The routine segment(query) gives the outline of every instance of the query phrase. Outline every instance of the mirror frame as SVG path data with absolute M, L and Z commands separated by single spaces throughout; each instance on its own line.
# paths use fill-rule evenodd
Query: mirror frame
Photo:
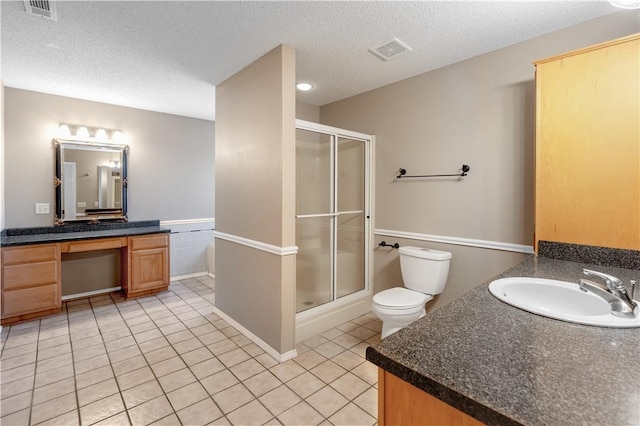
M 97 142 L 84 140 L 77 140 L 61 139 L 55 138 L 53 142 L 55 149 L 55 174 L 54 178 L 55 202 L 55 207 L 54 226 L 60 226 L 69 223 L 87 223 L 92 224 L 102 222 L 128 222 L 127 212 L 128 174 L 128 164 L 129 146 L 124 144 L 118 144 Z M 121 204 L 122 212 L 121 216 L 98 217 L 90 219 L 82 219 L 64 220 L 62 217 L 62 171 L 63 153 L 62 149 L 64 145 L 80 145 L 107 148 L 121 151 L 122 162 L 121 173 L 122 197 Z

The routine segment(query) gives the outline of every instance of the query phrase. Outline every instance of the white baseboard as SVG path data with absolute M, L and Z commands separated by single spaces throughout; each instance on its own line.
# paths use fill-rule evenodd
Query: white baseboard
M 215 274 L 209 273 L 206 275 L 210 276 L 210 277 L 215 279 Z
M 109 293 L 121 290 L 121 286 L 116 286 L 118 287 L 113 287 L 102 289 L 86 292 L 68 295 L 62 296 L 61 299 L 63 301 L 88 297 Z
M 231 325 L 246 337 L 261 348 L 268 354 L 274 358 L 277 361 L 281 363 L 296 357 L 297 353 L 296 349 L 284 353 L 280 353 L 254 334 L 218 308 L 213 306 L 214 313 Z
M 210 275 L 209 273 L 205 271 L 206 272 L 201 272 L 183 275 L 172 277 L 171 276 L 170 281 L 176 281 L 184 279 L 195 278 L 203 276 Z

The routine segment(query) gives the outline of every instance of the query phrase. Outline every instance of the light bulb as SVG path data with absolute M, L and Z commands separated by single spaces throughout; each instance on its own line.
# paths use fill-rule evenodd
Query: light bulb
M 119 142 L 124 140 L 124 136 L 122 131 L 118 130 L 115 130 L 112 135 L 112 139 L 115 141 Z
M 60 124 L 58 131 L 58 136 L 62 138 L 67 137 L 71 136 L 71 132 L 67 124 Z
M 96 131 L 95 136 L 96 139 L 104 140 L 107 139 L 107 134 L 105 130 L 101 128 Z
M 82 126 L 77 129 L 76 136 L 79 137 L 84 138 L 88 138 L 90 135 L 89 131 L 86 126 Z
M 301 91 L 308 91 L 314 88 L 314 85 L 310 83 L 306 82 L 301 82 L 296 84 L 296 88 Z

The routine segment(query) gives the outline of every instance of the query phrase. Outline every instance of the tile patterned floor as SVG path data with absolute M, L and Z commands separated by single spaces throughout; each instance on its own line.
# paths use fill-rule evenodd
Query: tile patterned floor
M 375 425 L 377 412 L 377 368 L 363 358 L 367 345 L 379 341 L 381 322 L 371 313 L 341 325 L 297 345 L 298 357 L 280 364 L 213 312 L 212 306 L 215 299 L 215 281 L 209 277 L 172 282 L 169 291 L 153 296 L 126 301 L 117 293 L 67 302 L 61 314 L 2 328 L 1 334 L 0 383 L 0 424 L 4 426 L 16 425 L 228 425 Z

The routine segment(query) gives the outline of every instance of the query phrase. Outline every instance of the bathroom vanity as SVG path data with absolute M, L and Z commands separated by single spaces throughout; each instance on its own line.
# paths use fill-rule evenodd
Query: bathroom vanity
M 379 367 L 379 425 L 474 425 L 479 424 L 504 425 L 571 425 L 578 424 L 601 425 L 640 425 L 640 394 L 637 387 L 640 382 L 640 328 L 606 328 L 575 324 L 547 318 L 526 312 L 502 302 L 488 292 L 488 282 L 367 349 L 366 358 Z M 495 278 L 522 276 L 555 279 L 577 283 L 582 276 L 582 268 L 596 269 L 616 276 L 626 283 L 640 277 L 640 258 L 637 252 L 626 252 L 632 254 L 630 269 L 532 256 Z
M 1 261 L 2 292 L 1 323 L 4 325 L 60 312 L 62 304 L 62 255 L 66 253 L 81 253 L 116 249 L 120 251 L 120 280 L 122 292 L 126 298 L 138 297 L 166 290 L 170 282 L 169 261 L 169 229 L 161 228 L 158 221 L 90 224 L 73 224 L 54 227 L 9 229 L 2 232 L 0 243 L 2 248 Z

